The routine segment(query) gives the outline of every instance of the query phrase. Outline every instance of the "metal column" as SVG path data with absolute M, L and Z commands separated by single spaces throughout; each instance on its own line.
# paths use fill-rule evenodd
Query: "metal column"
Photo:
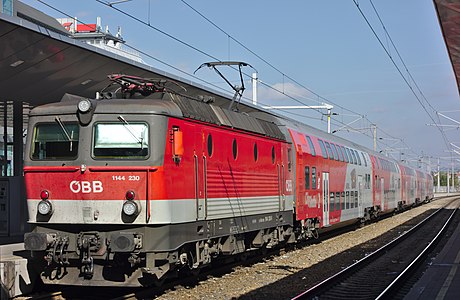
M 22 176 L 23 172 L 23 151 L 24 147 L 23 136 L 23 101 L 14 101 L 13 104 L 13 176 Z

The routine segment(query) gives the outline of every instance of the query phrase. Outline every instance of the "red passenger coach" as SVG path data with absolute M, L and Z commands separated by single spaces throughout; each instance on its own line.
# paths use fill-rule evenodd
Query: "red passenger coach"
M 432 177 L 344 139 L 326 133 L 301 123 L 252 107 L 245 113 L 227 109 L 195 96 L 180 94 L 167 88 L 165 82 L 122 75 L 111 75 L 110 79 L 120 85 L 114 93 L 103 93 L 101 99 L 89 99 L 65 94 L 61 102 L 33 108 L 30 115 L 24 167 L 30 223 L 34 229 L 25 235 L 25 248 L 33 252 L 44 283 L 75 285 L 110 285 L 139 286 L 159 283 L 166 278 L 197 271 L 217 258 L 262 248 L 270 248 L 318 236 L 319 232 L 356 222 L 364 222 L 432 197 Z

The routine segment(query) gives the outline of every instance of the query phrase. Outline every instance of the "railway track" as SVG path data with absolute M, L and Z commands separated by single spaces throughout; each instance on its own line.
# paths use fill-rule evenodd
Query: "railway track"
M 220 262 L 210 268 L 204 269 L 199 275 L 184 277 L 167 281 L 160 287 L 149 287 L 134 289 L 122 288 L 98 287 L 50 286 L 47 287 L 49 294 L 42 290 L 42 292 L 28 297 L 20 297 L 16 299 L 136 299 L 157 297 L 163 295 L 167 295 L 171 291 L 183 288 L 188 291 L 190 291 L 201 285 L 202 282 L 210 278 L 219 278 L 234 271 L 234 268 L 254 265 L 271 257 L 280 256 L 290 251 L 290 249 L 279 248 L 263 255 L 258 255 L 254 254 L 250 256 L 245 255 L 244 259 L 233 257 L 237 261 L 229 262 Z M 353 231 L 354 226 L 349 226 L 349 228 L 342 228 L 339 230 L 328 232 L 322 235 L 320 241 L 309 241 L 295 247 L 307 247 L 312 243 L 314 244 L 328 239 L 334 237 L 347 231 Z M 400 225 L 399 232 L 403 232 L 408 230 L 414 225 Z
M 333 275 L 292 299 L 386 299 L 393 298 L 408 279 L 412 271 L 424 263 L 426 255 L 440 239 L 457 212 L 460 204 L 460 199 L 456 198 L 445 207 L 437 210 L 418 224 L 394 240 L 373 252 L 352 265 Z

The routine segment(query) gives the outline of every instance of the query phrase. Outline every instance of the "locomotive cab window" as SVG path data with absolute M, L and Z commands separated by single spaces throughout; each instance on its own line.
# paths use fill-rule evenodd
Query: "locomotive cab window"
M 56 118 L 56 123 L 47 123 L 37 124 L 34 129 L 31 153 L 31 158 L 35 160 L 48 160 L 52 159 L 71 160 L 76 159 L 78 154 L 79 129 L 79 125 L 75 123 L 69 123 L 63 122 L 58 118 Z
M 148 157 L 149 150 L 148 127 L 146 123 L 127 122 L 125 123 L 96 123 L 94 130 L 93 154 L 95 158 L 131 159 L 142 159 Z

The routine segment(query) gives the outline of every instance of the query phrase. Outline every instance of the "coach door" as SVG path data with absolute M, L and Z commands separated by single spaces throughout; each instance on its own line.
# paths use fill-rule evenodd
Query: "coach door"
M 329 226 L 329 200 L 330 202 L 329 193 L 329 173 L 323 171 L 322 176 L 323 196 L 323 226 Z
M 385 202 L 384 185 L 384 178 L 380 178 L 380 189 L 381 205 L 381 210 L 384 211 L 385 209 Z
M 363 198 L 363 177 L 362 175 L 358 175 L 357 179 L 358 189 L 358 206 L 359 216 L 363 216 L 364 215 Z M 355 196 L 356 198 L 356 195 Z
M 277 165 L 278 173 L 278 183 L 279 203 L 279 211 L 284 211 L 285 209 L 285 199 L 286 199 L 284 191 L 284 185 L 285 181 L 284 176 L 284 165 Z

